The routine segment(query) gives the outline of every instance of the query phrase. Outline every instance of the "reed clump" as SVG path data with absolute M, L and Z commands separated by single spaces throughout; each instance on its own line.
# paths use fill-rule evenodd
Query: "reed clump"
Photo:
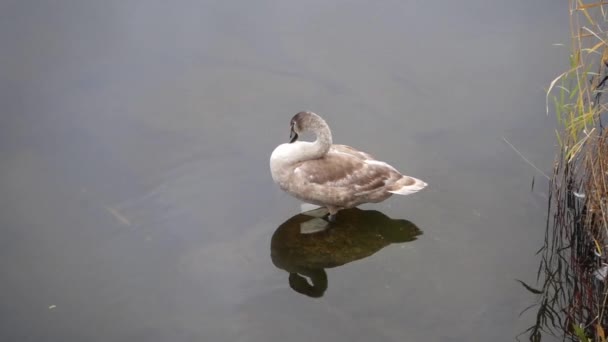
M 608 118 L 608 101 L 604 94 L 608 80 L 608 1 L 584 2 L 580 0 L 568 0 L 571 38 L 570 68 L 552 81 L 547 92 L 547 114 L 553 106 L 558 123 L 557 138 L 559 147 L 550 184 L 549 209 L 544 245 L 539 251 L 541 259 L 538 275 L 542 288 L 536 289 L 524 284 L 531 291 L 539 295 L 535 325 L 528 329 L 530 341 L 540 341 L 543 333 L 562 336 L 564 340 L 605 341 L 608 328 L 608 297 L 607 286 L 608 264 L 608 132 L 602 123 Z

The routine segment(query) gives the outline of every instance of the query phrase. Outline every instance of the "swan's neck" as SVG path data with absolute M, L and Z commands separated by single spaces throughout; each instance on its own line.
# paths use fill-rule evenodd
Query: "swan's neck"
M 316 140 L 312 142 L 296 142 L 292 143 L 293 147 L 292 154 L 293 158 L 293 162 L 299 162 L 307 160 L 316 159 L 323 157 L 329 150 L 332 144 L 332 138 L 331 133 L 328 127 L 322 127 L 325 129 L 320 129 L 316 134 Z
M 323 157 L 329 150 L 332 143 L 331 132 L 325 121 L 316 122 L 316 126 L 309 130 L 316 134 L 316 138 L 314 142 L 298 141 L 288 144 L 282 144 L 277 146 L 270 157 L 270 169 L 275 182 L 285 190 L 288 186 L 288 181 L 290 176 L 293 171 L 291 167 L 296 164 L 308 160 L 317 159 Z
M 280 144 L 273 152 L 270 159 L 271 172 L 274 180 L 281 185 L 281 187 L 285 186 L 284 182 L 288 177 L 291 172 L 290 167 L 291 166 L 303 161 L 321 158 L 328 152 L 332 144 L 332 137 L 329 128 L 325 125 L 325 129 L 321 128 L 316 130 L 316 140 L 312 142 L 305 142 L 297 141 L 293 143 Z

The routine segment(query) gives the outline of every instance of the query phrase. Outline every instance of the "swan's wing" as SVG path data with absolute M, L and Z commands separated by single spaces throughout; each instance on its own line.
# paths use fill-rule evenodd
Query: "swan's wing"
M 330 152 L 339 153 L 344 153 L 358 158 L 362 160 L 374 160 L 375 158 L 371 155 L 365 152 L 360 151 L 350 146 L 346 145 L 335 144 L 330 147 Z
M 373 160 L 363 160 L 356 156 L 345 153 L 331 151 L 322 158 L 305 161 L 299 164 L 294 170 L 294 176 L 300 178 L 300 181 L 311 183 L 327 187 L 348 187 L 361 194 L 383 187 L 388 184 L 391 184 L 403 176 L 389 165 L 385 163 Z

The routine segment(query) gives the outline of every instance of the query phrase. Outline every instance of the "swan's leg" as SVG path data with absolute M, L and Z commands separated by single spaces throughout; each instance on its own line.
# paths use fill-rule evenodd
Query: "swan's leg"
M 327 206 L 327 208 L 329 212 L 328 221 L 334 223 L 332 222 L 336 222 L 336 215 L 339 210 L 337 207 L 329 206 Z

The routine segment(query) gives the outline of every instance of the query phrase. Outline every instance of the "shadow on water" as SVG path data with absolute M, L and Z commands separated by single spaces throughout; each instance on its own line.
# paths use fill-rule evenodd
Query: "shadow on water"
M 372 255 L 390 244 L 414 241 L 423 232 L 411 222 L 403 219 L 392 219 L 380 212 L 373 210 L 363 210 L 355 208 L 340 211 L 336 222 L 330 224 L 328 229 L 306 234 L 308 224 L 322 221 L 321 217 L 327 213 L 325 209 L 321 208 L 293 216 L 278 227 L 271 238 L 271 258 L 275 266 L 288 272 L 290 286 L 294 291 L 308 296 L 317 298 L 323 296 L 328 286 L 328 280 L 325 269 L 340 266 Z

